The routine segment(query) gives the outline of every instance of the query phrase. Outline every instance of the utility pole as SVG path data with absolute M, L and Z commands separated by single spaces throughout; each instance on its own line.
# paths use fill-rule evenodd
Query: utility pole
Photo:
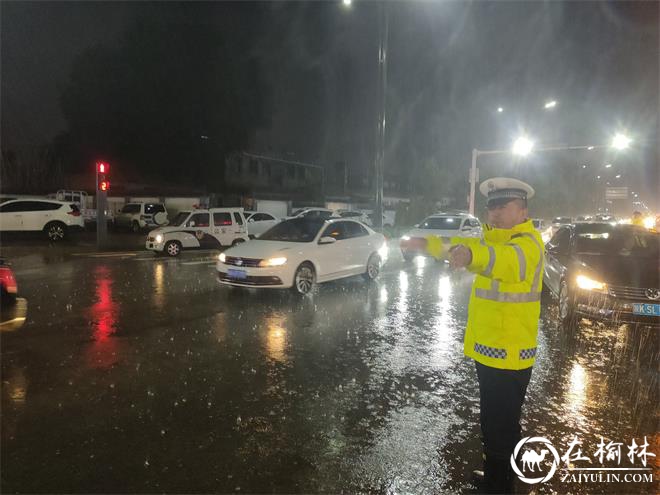
M 379 27 L 379 45 L 378 56 L 379 78 L 379 107 L 377 127 L 376 153 L 375 162 L 375 211 L 374 226 L 377 230 L 382 231 L 383 225 L 383 194 L 384 172 L 385 139 L 386 127 L 386 104 L 387 82 L 387 53 L 389 22 L 388 15 L 388 2 L 380 2 L 379 7 L 380 20 Z

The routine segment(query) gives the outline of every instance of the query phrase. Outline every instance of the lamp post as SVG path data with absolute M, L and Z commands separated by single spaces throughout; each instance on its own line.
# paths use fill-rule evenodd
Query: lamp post
M 479 156 L 486 155 L 491 155 L 512 154 L 520 156 L 527 156 L 532 150 L 541 152 L 560 151 L 587 150 L 610 148 L 614 148 L 618 150 L 624 150 L 631 144 L 632 140 L 628 137 L 622 134 L 616 134 L 612 140 L 611 145 L 597 145 L 563 146 L 534 148 L 533 142 L 528 138 L 523 136 L 517 139 L 510 150 L 484 150 L 472 149 L 472 159 L 469 177 L 470 184 L 469 207 L 469 213 L 474 215 L 475 209 L 475 202 L 476 184 L 478 180 L 478 175 L 477 160 Z
M 380 18 L 379 29 L 379 48 L 378 52 L 379 82 L 379 111 L 377 125 L 377 147 L 375 159 L 375 210 L 374 227 L 378 230 L 382 232 L 383 224 L 383 193 L 384 171 L 385 138 L 386 126 L 386 103 L 387 81 L 387 54 L 389 23 L 387 3 L 382 1 L 379 6 L 379 14 Z

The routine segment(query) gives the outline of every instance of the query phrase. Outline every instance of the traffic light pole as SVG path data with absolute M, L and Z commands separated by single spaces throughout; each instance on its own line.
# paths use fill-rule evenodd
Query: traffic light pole
M 101 177 L 99 177 L 99 168 L 97 164 L 96 171 L 96 226 L 97 248 L 100 249 L 104 247 L 107 243 L 107 221 L 106 217 L 107 203 L 107 191 L 103 191 L 99 186 Z

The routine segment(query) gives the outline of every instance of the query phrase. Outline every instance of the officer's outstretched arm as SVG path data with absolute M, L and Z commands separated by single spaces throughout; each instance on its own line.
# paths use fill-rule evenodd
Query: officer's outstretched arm
M 467 268 L 471 271 L 486 277 L 509 283 L 521 282 L 526 279 L 527 267 L 536 267 L 542 254 L 536 243 L 527 236 L 512 239 L 508 244 L 490 244 L 480 239 L 452 239 L 452 244 L 461 244 L 469 247 L 472 253 L 472 262 Z

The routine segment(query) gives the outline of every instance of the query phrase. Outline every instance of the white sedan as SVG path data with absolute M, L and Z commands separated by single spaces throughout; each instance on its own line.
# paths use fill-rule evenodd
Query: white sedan
M 385 237 L 357 221 L 338 219 L 325 220 L 317 218 L 296 218 L 281 222 L 255 240 L 231 248 L 220 254 L 217 265 L 218 279 L 221 284 L 243 287 L 290 288 L 301 294 L 309 293 L 315 284 L 361 274 L 368 280 L 374 280 L 379 274 L 382 264 L 386 260 L 387 248 Z
M 246 212 L 248 231 L 250 238 L 258 237 L 281 221 L 269 213 L 261 212 Z

